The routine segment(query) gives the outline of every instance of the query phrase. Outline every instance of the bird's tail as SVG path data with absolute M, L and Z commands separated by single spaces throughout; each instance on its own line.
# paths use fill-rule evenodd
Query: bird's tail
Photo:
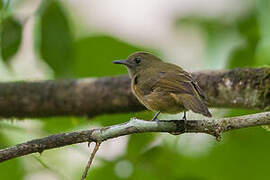
M 188 94 L 180 94 L 182 95 L 178 95 L 178 97 L 183 104 L 186 109 L 191 110 L 196 113 L 198 113 L 203 114 L 203 115 L 208 117 L 212 117 L 212 116 L 207 107 L 201 99 L 195 96 Z

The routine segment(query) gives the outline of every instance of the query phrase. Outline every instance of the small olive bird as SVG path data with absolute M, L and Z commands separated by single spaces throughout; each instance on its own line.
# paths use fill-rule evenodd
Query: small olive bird
M 143 52 L 137 52 L 130 55 L 127 59 L 114 61 L 115 64 L 122 64 L 126 66 L 128 70 L 131 79 L 131 83 L 132 91 L 139 101 L 146 107 L 150 110 L 157 112 L 152 120 L 158 120 L 157 118 L 160 113 L 164 113 L 175 114 L 184 111 L 183 120 L 186 120 L 186 110 L 192 110 L 193 112 L 203 114 L 204 116 L 211 117 L 211 114 L 205 104 L 206 99 L 204 94 L 202 90 L 197 83 L 191 76 L 188 72 L 184 71 L 181 67 L 173 64 L 164 62 L 159 58 L 149 53 Z

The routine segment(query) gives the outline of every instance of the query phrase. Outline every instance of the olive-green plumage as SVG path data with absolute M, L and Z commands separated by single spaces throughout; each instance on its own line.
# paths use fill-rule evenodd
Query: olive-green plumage
M 173 64 L 163 62 L 162 60 L 155 56 L 151 54 L 143 52 L 138 52 L 131 55 L 125 60 L 118 61 L 114 61 L 114 63 L 119 64 L 123 64 L 127 67 L 130 77 L 132 81 L 132 90 L 135 95 L 141 103 L 149 109 L 153 111 L 159 111 L 162 113 L 167 113 L 174 114 L 184 110 L 192 110 L 193 112 L 203 114 L 204 116 L 211 117 L 211 114 L 205 104 L 205 96 L 203 92 L 196 82 L 189 73 L 185 71 L 180 67 Z

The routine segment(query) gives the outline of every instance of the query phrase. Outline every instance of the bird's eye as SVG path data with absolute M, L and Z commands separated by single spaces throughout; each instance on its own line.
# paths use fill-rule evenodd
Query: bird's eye
M 141 61 L 141 59 L 137 57 L 138 58 L 136 58 L 133 60 L 137 63 L 135 64 L 139 64 Z

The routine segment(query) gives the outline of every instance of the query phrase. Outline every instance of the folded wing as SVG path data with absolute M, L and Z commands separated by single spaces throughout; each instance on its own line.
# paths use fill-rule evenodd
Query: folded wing
M 152 88 L 154 89 L 156 88 L 160 88 L 168 92 L 179 104 L 183 105 L 186 109 L 191 110 L 194 112 L 202 114 L 208 117 L 211 117 L 211 114 L 205 104 L 205 96 L 203 92 L 196 82 L 190 75 L 190 74 L 184 71 L 176 71 L 178 72 L 172 71 L 174 72 L 160 72 L 159 79 L 153 84 Z

